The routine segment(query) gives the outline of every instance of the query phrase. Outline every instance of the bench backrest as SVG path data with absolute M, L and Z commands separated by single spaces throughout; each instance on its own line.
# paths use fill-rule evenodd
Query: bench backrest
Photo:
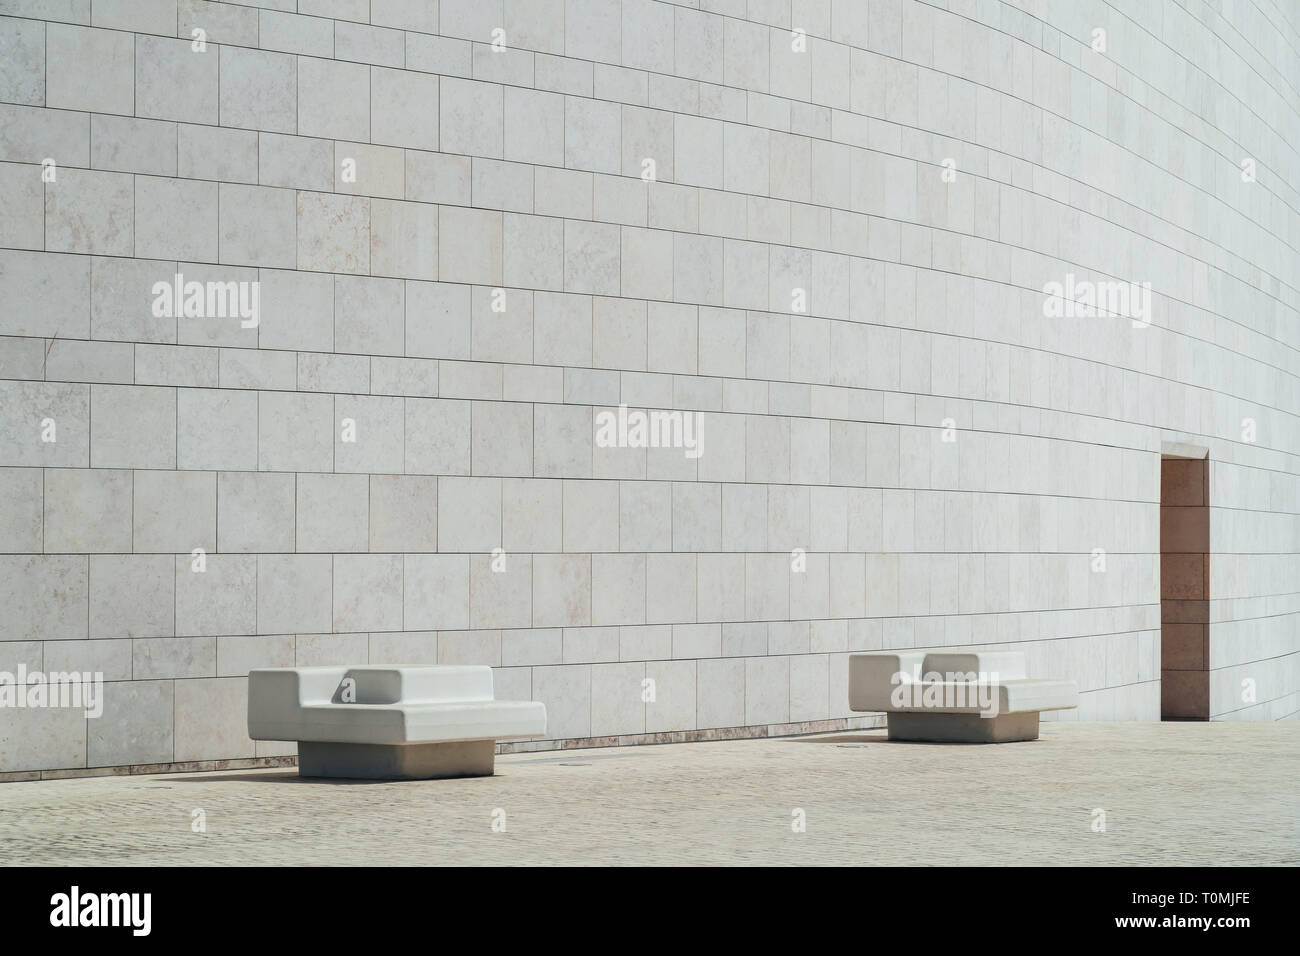
M 298 706 L 344 702 L 345 680 L 354 681 L 350 702 L 362 704 L 386 704 L 493 699 L 492 670 L 487 666 L 434 666 L 412 667 L 362 666 L 321 666 L 313 667 L 256 669 L 250 672 L 249 696 L 270 702 L 273 711 L 285 704 L 288 713 Z
M 910 677 L 924 664 L 925 652 L 896 652 L 891 653 L 851 654 L 849 660 L 849 695 L 850 709 L 857 711 L 884 710 L 889 708 L 890 696 L 897 685 L 895 674 L 902 673 Z
M 969 679 L 1002 680 L 1022 679 L 1026 676 L 1023 652 L 1008 651 L 988 652 L 945 652 L 899 651 L 895 652 L 851 654 L 849 660 L 849 709 L 856 711 L 883 711 L 891 709 L 891 696 L 899 683 L 895 676 L 902 672 L 904 681 L 924 681 L 927 674 L 938 673 L 946 680 L 960 681 Z
M 340 681 L 347 679 L 355 679 L 356 703 L 383 704 L 481 700 L 492 700 L 494 695 L 491 668 L 486 666 L 447 666 L 391 667 L 372 666 L 348 668 Z M 337 689 L 330 699 L 335 703 L 342 702 L 341 691 Z
M 305 668 L 276 668 L 254 669 L 249 672 L 248 699 L 248 720 L 249 736 L 254 739 L 289 739 L 279 736 L 282 727 L 296 723 L 302 704 L 328 702 L 348 669 L 344 667 L 309 667 Z
M 967 678 L 957 675 L 974 675 L 975 679 L 982 678 L 987 681 L 1023 679 L 1027 676 L 1024 653 L 1016 651 L 994 652 L 936 652 L 926 653 L 921 674 L 936 673 L 945 675 L 945 679 L 959 681 Z

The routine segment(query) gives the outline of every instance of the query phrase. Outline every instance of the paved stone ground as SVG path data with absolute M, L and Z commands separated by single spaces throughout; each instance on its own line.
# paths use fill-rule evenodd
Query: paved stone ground
M 291 770 L 87 778 L 0 785 L 0 862 L 15 864 L 286 864 L 1072 864 L 1294 864 L 1300 861 L 1300 723 L 1045 723 L 1040 741 L 1005 745 L 926 745 L 889 743 L 879 731 L 805 737 L 498 756 L 496 777 L 446 781 L 390 783 L 303 781 Z M 205 811 L 206 833 L 191 832 L 192 810 Z M 792 832 L 793 809 L 805 810 L 807 832 Z M 1091 830 L 1095 808 L 1106 812 L 1106 832 Z M 505 832 L 492 830 L 493 812 L 505 810 Z

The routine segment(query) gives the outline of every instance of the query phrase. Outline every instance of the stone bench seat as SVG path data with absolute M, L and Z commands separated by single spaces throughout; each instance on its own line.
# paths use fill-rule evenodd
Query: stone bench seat
M 1078 686 L 1071 681 L 1025 677 L 1025 660 L 1022 652 L 983 652 L 965 653 L 916 651 L 849 655 L 849 700 L 852 711 L 886 713 L 890 739 L 941 742 L 1006 742 L 1038 739 L 1040 712 L 1078 707 Z
M 967 688 L 974 686 L 977 698 L 981 686 L 990 687 L 997 698 L 996 709 L 999 714 L 1072 708 L 1077 706 L 1077 691 L 1071 682 L 1045 679 L 1014 679 L 979 685 L 962 684 Z M 973 694 L 959 695 L 957 682 L 932 682 L 944 699 L 953 699 L 964 695 L 968 701 Z M 911 712 L 923 712 L 935 709 L 920 703 L 879 708 L 884 711 Z M 977 704 L 944 706 L 943 713 L 979 713 L 982 708 Z
M 484 666 L 435 666 L 423 667 L 342 666 L 258 669 L 249 672 L 248 725 L 250 738 L 261 740 L 290 740 L 298 742 L 300 776 L 402 779 L 492 775 L 496 740 L 544 736 L 547 728 L 544 703 L 494 700 L 491 668 Z

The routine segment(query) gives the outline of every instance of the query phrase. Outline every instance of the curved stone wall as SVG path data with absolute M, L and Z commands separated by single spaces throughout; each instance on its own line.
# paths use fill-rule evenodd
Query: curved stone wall
M 250 667 L 318 663 L 491 663 L 499 696 L 544 700 L 556 741 L 629 742 L 869 726 L 846 709 L 846 654 L 867 648 L 991 646 L 1024 648 L 1033 672 L 1080 682 L 1080 720 L 1160 719 L 1162 704 L 1201 694 L 1212 719 L 1294 718 L 1300 681 L 1299 356 L 1300 30 L 1290 4 L 1069 0 L 266 0 L 260 6 L 185 0 L 0 0 L 0 670 L 103 674 L 102 715 L 62 706 L 0 708 L 0 774 L 272 760 L 294 748 L 249 741 L 243 715 Z M 1164 505 L 1204 507 L 1200 531 L 1161 533 L 1162 455 L 1208 460 L 1207 481 L 1166 465 Z

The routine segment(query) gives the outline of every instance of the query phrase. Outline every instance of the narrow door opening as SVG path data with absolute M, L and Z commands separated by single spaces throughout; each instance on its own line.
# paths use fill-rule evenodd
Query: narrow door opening
M 1209 720 L 1209 557 L 1208 458 L 1163 457 L 1161 464 L 1160 548 L 1161 628 L 1161 714 L 1163 720 Z

